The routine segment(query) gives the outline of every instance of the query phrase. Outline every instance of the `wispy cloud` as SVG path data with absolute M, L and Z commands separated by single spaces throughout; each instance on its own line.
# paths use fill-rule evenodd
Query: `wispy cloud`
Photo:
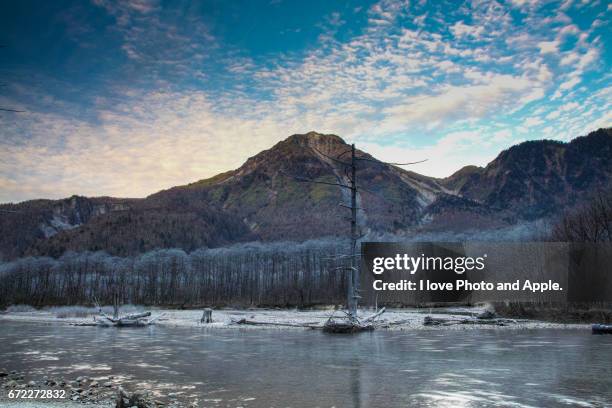
M 547 137 L 565 140 L 601 126 L 610 126 L 610 61 L 605 59 L 608 45 L 597 22 L 609 19 L 609 8 L 592 17 L 591 25 L 572 21 L 573 3 L 544 8 L 536 1 L 516 1 L 512 4 L 469 2 L 454 7 L 383 1 L 358 12 L 367 14 L 367 24 L 353 36 L 338 36 L 351 17 L 337 11 L 322 18 L 318 45 L 303 52 L 256 56 L 225 45 L 204 22 L 179 7 L 169 13 L 154 1 L 113 2 L 96 0 L 96 6 L 105 10 L 115 23 L 108 29 L 119 36 L 127 72 L 145 68 L 149 84 L 116 82 L 110 95 L 98 95 L 93 102 L 93 117 L 70 113 L 78 110 L 31 111 L 17 119 L 1 117 L 4 135 L 0 160 L 0 201 L 66 196 L 74 193 L 94 195 L 143 196 L 160 189 L 206 177 L 238 166 L 248 157 L 291 134 L 313 130 L 338 134 L 383 158 L 398 161 L 428 158 L 427 162 L 413 169 L 433 176 L 446 176 L 466 164 L 484 165 L 501 149 L 525 139 Z M 174 84 L 173 78 L 193 78 L 191 82 Z

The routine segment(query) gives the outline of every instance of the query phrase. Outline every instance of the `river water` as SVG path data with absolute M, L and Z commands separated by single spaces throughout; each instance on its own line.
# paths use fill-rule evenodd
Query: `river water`
M 236 330 L 156 327 L 118 329 L 0 322 L 0 368 L 22 371 L 38 376 L 118 376 L 131 388 L 150 388 L 163 394 L 177 392 L 187 401 L 197 401 L 199 406 L 238 407 L 400 407 L 405 406 L 464 407 L 513 406 L 517 407 L 612 406 L 612 336 L 595 336 L 584 330 L 456 330 L 380 331 L 350 336 L 325 334 L 318 331 Z

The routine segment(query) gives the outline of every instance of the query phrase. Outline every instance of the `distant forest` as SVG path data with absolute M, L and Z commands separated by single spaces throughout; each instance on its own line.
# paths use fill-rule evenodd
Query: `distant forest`
M 345 297 L 345 275 L 339 266 L 349 261 L 341 256 L 348 253 L 348 244 L 340 240 L 317 240 L 300 243 L 252 243 L 214 249 L 201 249 L 188 253 L 179 249 L 159 249 L 134 257 L 115 257 L 102 252 L 69 252 L 57 259 L 46 257 L 28 257 L 0 265 L 0 306 L 15 304 L 28 304 L 36 306 L 90 304 L 96 300 L 102 304 L 111 304 L 117 295 L 120 303 L 184 307 L 203 306 L 233 306 L 237 307 L 264 306 L 302 307 L 317 304 L 343 304 Z
M 346 297 L 346 268 L 349 264 L 349 242 L 344 240 L 328 238 L 302 242 L 250 243 L 212 249 L 202 248 L 189 253 L 179 249 L 160 249 L 129 257 L 116 257 L 103 252 L 67 252 L 57 259 L 49 257 L 28 257 L 0 264 L 0 307 L 15 304 L 27 304 L 35 306 L 91 304 L 95 301 L 109 305 L 117 298 L 120 303 L 182 307 L 212 306 L 255 307 L 306 307 L 319 304 L 344 304 Z M 589 243 L 612 242 L 612 192 L 598 192 L 592 199 L 578 208 L 566 212 L 544 233 L 542 229 L 526 226 L 469 236 L 445 233 L 410 237 L 389 235 L 367 236 L 366 241 L 487 241 L 531 241 L 584 242 Z

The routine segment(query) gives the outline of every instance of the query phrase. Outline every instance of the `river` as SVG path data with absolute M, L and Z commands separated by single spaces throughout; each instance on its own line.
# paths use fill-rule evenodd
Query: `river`
M 37 324 L 18 322 L 0 322 L 0 368 L 27 372 L 35 376 L 117 376 L 131 389 L 148 388 L 164 394 L 175 392 L 186 401 L 198 401 L 199 406 L 238 407 L 392 407 L 405 406 L 476 407 L 499 406 L 531 407 L 564 406 L 612 406 L 612 336 L 595 336 L 583 330 L 536 329 L 532 330 L 437 330 L 379 331 L 351 336 L 325 334 L 318 331 L 238 330 L 157 327 L 122 329 Z

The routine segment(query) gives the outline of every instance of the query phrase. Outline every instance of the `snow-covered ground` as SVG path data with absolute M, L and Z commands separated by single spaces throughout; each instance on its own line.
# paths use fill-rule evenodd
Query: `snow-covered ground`
M 164 316 L 155 321 L 157 325 L 175 327 L 204 327 L 212 329 L 249 329 L 304 330 L 298 327 L 267 325 L 253 325 L 235 324 L 239 320 L 244 319 L 251 321 L 289 324 L 322 325 L 331 316 L 340 317 L 344 314 L 340 311 L 326 310 L 267 309 L 249 309 L 245 310 L 221 309 L 213 311 L 213 323 L 201 324 L 202 310 L 180 310 L 142 307 L 141 310 L 150 310 L 153 318 L 162 313 Z M 476 316 L 484 311 L 483 307 L 465 308 L 453 307 L 455 308 L 415 309 L 388 309 L 377 320 L 381 329 L 392 330 L 442 329 L 447 330 L 486 329 L 497 329 L 568 328 L 591 328 L 586 324 L 563 324 L 529 320 L 508 321 L 505 325 L 460 324 L 447 326 L 425 326 L 423 323 L 426 316 L 437 318 L 460 320 Z M 91 314 L 84 317 L 83 308 L 78 308 L 78 313 L 71 313 L 71 307 L 50 309 L 21 311 L 9 311 L 0 313 L 0 321 L 17 321 L 56 324 L 74 324 L 93 323 L 95 319 L 99 319 L 94 308 L 90 308 Z M 373 310 L 359 310 L 359 317 L 361 318 L 374 314 Z M 139 307 L 130 306 L 130 313 Z

